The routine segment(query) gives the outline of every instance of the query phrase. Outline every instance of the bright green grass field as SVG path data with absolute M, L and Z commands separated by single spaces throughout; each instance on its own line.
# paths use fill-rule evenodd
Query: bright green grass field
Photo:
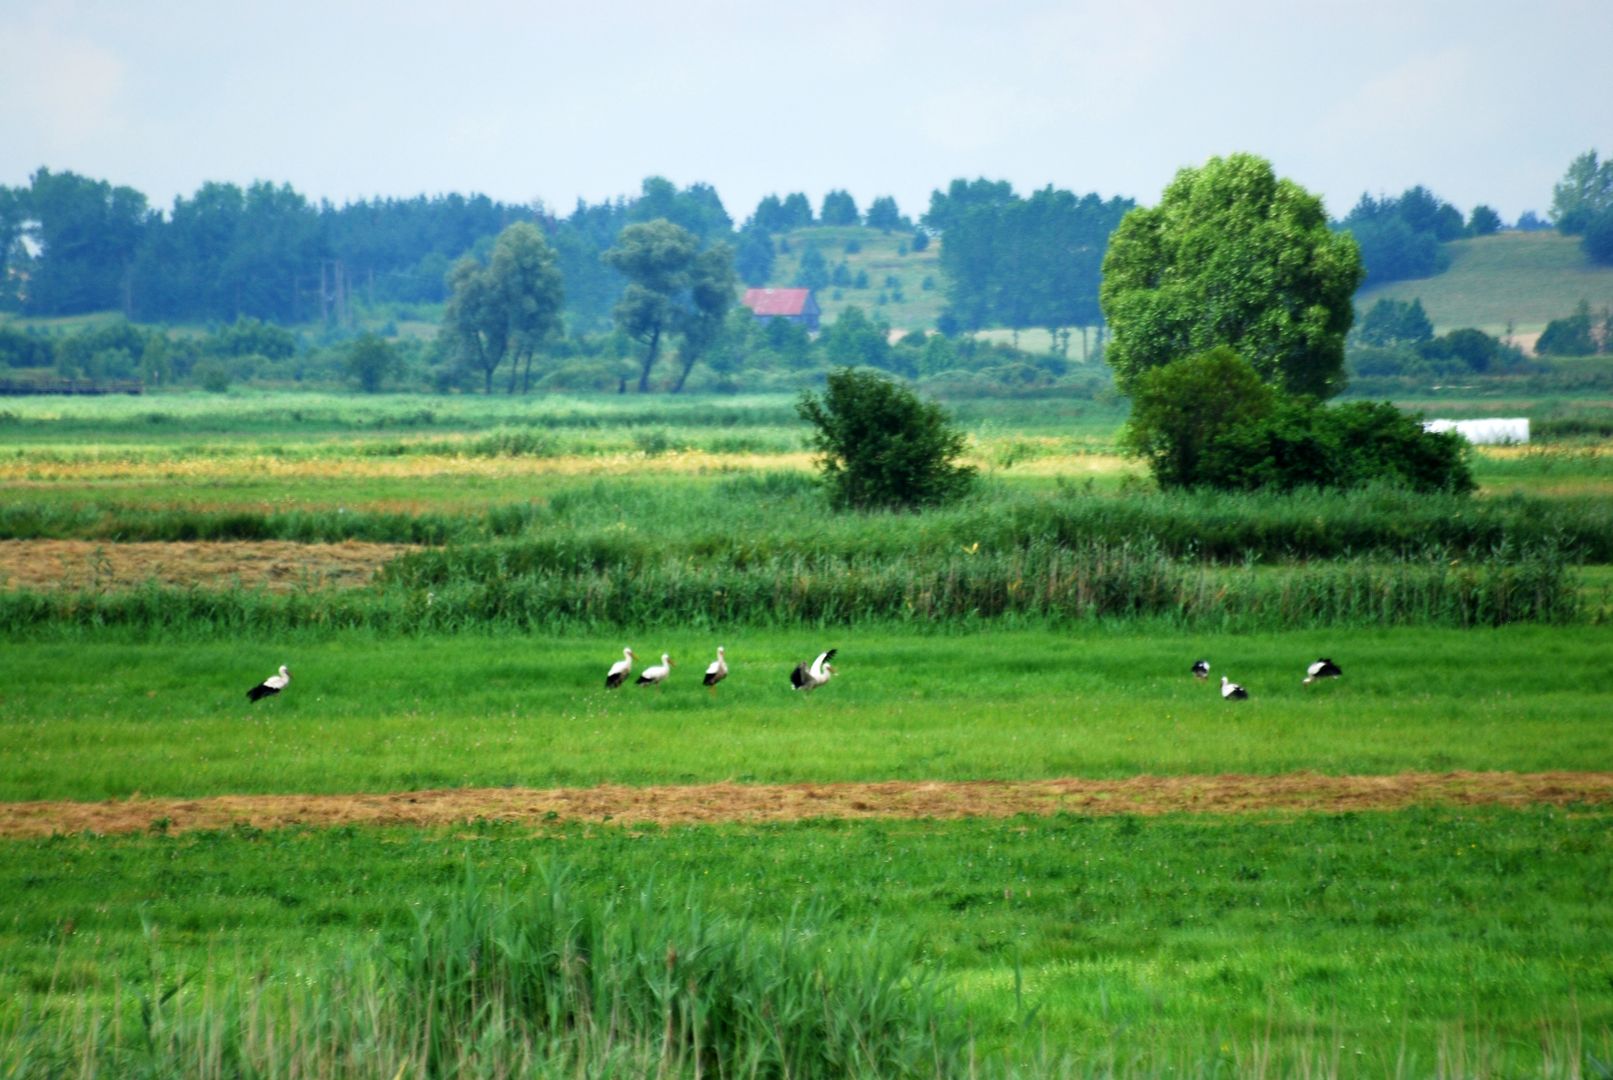
M 1219 635 L 1130 626 L 1069 631 L 987 629 L 928 635 L 872 628 L 621 638 L 295 636 L 288 641 L 142 642 L 105 634 L 8 643 L 0 699 L 0 798 L 8 801 L 259 792 L 348 792 L 471 786 L 1020 778 L 1315 771 L 1339 774 L 1432 770 L 1607 769 L 1613 761 L 1613 692 L 1606 683 L 1613 628 L 1516 626 L 1493 630 L 1365 630 Z M 676 667 L 665 687 L 603 689 L 604 672 L 630 643 L 644 667 L 669 651 Z M 830 646 L 840 649 L 835 680 L 810 697 L 788 688 L 792 664 Z M 1251 701 L 1229 702 L 1188 673 L 1198 656 L 1251 690 Z M 285 662 L 294 680 L 281 696 L 250 706 L 244 692 Z M 726 645 L 732 674 L 713 697 L 699 683 L 718 643 Z M 1305 688 L 1304 666 L 1321 654 L 1340 662 L 1345 678 Z
M 825 929 L 906 941 L 913 963 L 933 968 L 957 994 L 983 1059 L 1042 1062 L 1030 1075 L 1062 1076 L 1100 1072 L 1244 1076 L 1264 1057 L 1275 1074 L 1430 1076 L 1453 1054 L 1468 1062 L 1444 1075 L 1589 1075 L 1613 1045 L 1613 825 L 1608 810 L 1487 808 L 1331 815 L 1129 818 L 1056 817 L 957 822 L 905 821 L 675 829 L 471 826 L 455 831 L 335 829 L 0 842 L 0 1049 L 8 1020 L 59 993 L 70 1004 L 121 989 L 126 998 L 177 988 L 185 1001 L 237 978 L 311 984 L 341 956 L 386 948 L 458 889 L 468 869 L 481 883 L 524 888 L 542 865 L 559 859 L 585 894 L 629 900 L 648 887 L 661 899 L 744 917 L 763 933 L 802 906 L 823 914 Z

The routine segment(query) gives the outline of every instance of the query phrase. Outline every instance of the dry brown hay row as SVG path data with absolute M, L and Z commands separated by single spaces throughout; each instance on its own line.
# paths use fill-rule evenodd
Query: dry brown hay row
M 1071 778 L 1026 781 L 811 783 L 776 785 L 721 783 L 701 785 L 634 787 L 611 785 L 570 789 L 464 789 L 342 795 L 237 795 L 187 799 L 134 797 L 100 802 L 0 802 L 0 837 L 35 837 L 75 833 L 126 834 L 159 828 L 172 831 L 228 829 L 243 824 L 262 829 L 351 825 L 441 827 L 481 820 L 534 824 L 693 824 L 782 822 L 817 819 L 934 818 L 995 818 L 1062 813 L 1101 815 L 1125 814 L 1376 811 L 1418 806 L 1613 804 L 1613 772 L 1539 772 L 1399 773 L 1385 776 L 1330 776 L 1306 772 L 1271 776 L 1142 776 L 1111 781 Z
M 305 544 L 287 541 L 171 542 L 103 542 L 72 540 L 0 540 L 0 588 L 126 588 L 152 580 L 171 586 L 229 587 L 235 584 L 279 591 L 311 585 L 333 588 L 356 588 L 369 584 L 382 564 L 414 548 L 410 545 L 355 542 Z

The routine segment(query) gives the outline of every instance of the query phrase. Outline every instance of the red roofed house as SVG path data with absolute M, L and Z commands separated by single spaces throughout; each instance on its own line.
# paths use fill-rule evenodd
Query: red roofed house
M 820 309 L 810 288 L 750 288 L 745 291 L 743 302 L 758 320 L 783 318 L 803 326 L 810 332 L 816 332 L 819 328 Z

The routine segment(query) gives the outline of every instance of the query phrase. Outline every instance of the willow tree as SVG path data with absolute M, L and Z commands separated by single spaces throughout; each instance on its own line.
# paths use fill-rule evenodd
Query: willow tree
M 521 222 L 507 227 L 496 239 L 488 266 L 483 267 L 471 257 L 461 260 L 448 274 L 450 296 L 445 309 L 443 326 L 460 358 L 484 373 L 484 390 L 491 394 L 494 373 L 507 357 L 511 360 L 510 393 L 516 392 L 518 376 L 523 391 L 529 387 L 531 364 L 541 343 L 560 328 L 563 291 L 556 255 L 541 231 L 531 223 Z
M 614 313 L 618 327 L 645 345 L 638 385 L 640 393 L 649 390 L 649 374 L 669 338 L 679 338 L 681 368 L 672 392 L 679 392 L 694 364 L 718 338 L 737 289 L 732 250 L 722 243 L 702 251 L 697 235 L 663 218 L 626 227 L 613 247 L 601 254 L 604 261 L 629 280 Z

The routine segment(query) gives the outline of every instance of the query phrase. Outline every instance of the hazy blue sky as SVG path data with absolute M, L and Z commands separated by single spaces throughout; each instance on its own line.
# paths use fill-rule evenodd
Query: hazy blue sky
M 730 0 L 407 1 L 0 0 L 0 184 L 23 185 L 40 165 L 137 187 L 162 209 L 207 181 L 288 183 L 313 200 L 471 192 L 564 210 L 636 191 L 645 175 L 714 185 L 737 223 L 769 192 L 849 190 L 861 205 L 887 194 L 915 217 L 952 177 L 1007 179 L 1023 194 L 1045 185 L 1154 202 L 1177 168 L 1238 150 L 1260 154 L 1343 216 L 1363 192 L 1395 194 L 1419 182 L 1464 211 L 1487 202 L 1511 222 L 1522 210 L 1548 211 L 1552 186 L 1580 152 L 1613 155 L 1613 3 L 1608 0 L 1356 0 L 1348 4 L 1294 0 L 929 0 L 923 3 L 828 0 L 803 5 Z

